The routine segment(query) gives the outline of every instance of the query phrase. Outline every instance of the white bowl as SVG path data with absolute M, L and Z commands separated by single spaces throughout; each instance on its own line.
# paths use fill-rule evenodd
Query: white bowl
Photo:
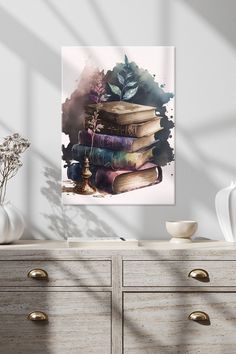
M 179 221 L 167 221 L 166 223 L 166 227 L 167 231 L 172 237 L 171 241 L 169 242 L 180 243 L 191 242 L 191 236 L 196 232 L 198 225 L 196 221 L 188 220 L 181 220 Z

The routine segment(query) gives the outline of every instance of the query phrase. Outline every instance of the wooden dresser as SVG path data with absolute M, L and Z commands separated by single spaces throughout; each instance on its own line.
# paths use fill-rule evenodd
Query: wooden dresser
M 187 244 L 179 246 L 164 242 L 143 242 L 141 247 L 126 249 L 68 248 L 66 242 L 40 241 L 22 241 L 14 245 L 0 246 L 0 354 L 122 354 L 221 354 L 236 354 L 236 245 L 217 241 Z

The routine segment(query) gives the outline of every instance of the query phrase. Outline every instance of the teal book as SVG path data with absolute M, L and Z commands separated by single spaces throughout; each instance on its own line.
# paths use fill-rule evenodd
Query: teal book
M 153 157 L 153 148 L 140 152 L 134 152 L 114 151 L 109 149 L 97 148 L 93 147 L 93 148 L 83 145 L 75 144 L 72 148 L 72 158 L 82 163 L 83 163 L 85 155 L 89 158 L 91 166 L 92 165 L 100 166 L 113 169 L 137 170 L 148 161 L 152 161 Z

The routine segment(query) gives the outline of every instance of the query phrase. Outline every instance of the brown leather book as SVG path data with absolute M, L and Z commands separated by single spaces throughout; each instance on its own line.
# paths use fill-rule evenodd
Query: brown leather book
M 95 180 L 96 186 L 100 189 L 108 192 L 113 194 L 117 194 L 122 193 L 160 183 L 162 180 L 162 168 L 151 163 L 147 163 L 138 170 L 136 171 L 131 171 L 119 170 L 115 171 L 111 169 L 101 168 L 97 169 Z
M 113 101 L 109 102 L 104 102 L 99 104 L 99 114 L 99 118 L 110 121 L 117 124 L 122 125 L 126 125 L 134 123 L 138 123 L 148 121 L 156 116 L 156 108 L 152 106 L 141 105 L 133 103 L 122 101 Z M 98 107 L 98 105 L 94 104 L 89 104 L 86 108 L 87 113 L 92 114 Z
M 101 123 L 103 127 L 96 133 L 102 134 L 115 135 L 119 136 L 134 137 L 138 138 L 151 135 L 157 132 L 162 129 L 163 129 L 160 124 L 161 117 L 157 117 L 143 123 L 137 123 L 125 125 L 120 125 L 104 120 L 99 119 L 99 123 Z M 90 117 L 87 117 L 85 121 L 85 129 L 88 129 L 92 127 L 89 124 Z

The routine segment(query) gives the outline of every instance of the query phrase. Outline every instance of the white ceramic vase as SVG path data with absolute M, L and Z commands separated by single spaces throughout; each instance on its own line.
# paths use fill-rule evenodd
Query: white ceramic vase
M 25 226 L 24 220 L 22 215 L 18 209 L 9 202 L 7 202 L 0 205 L 0 244 L 8 244 L 13 242 L 17 240 L 22 236 Z
M 215 201 L 216 212 L 221 229 L 225 239 L 228 242 L 236 242 L 236 183 L 231 181 L 231 185 L 221 190 L 216 194 Z

